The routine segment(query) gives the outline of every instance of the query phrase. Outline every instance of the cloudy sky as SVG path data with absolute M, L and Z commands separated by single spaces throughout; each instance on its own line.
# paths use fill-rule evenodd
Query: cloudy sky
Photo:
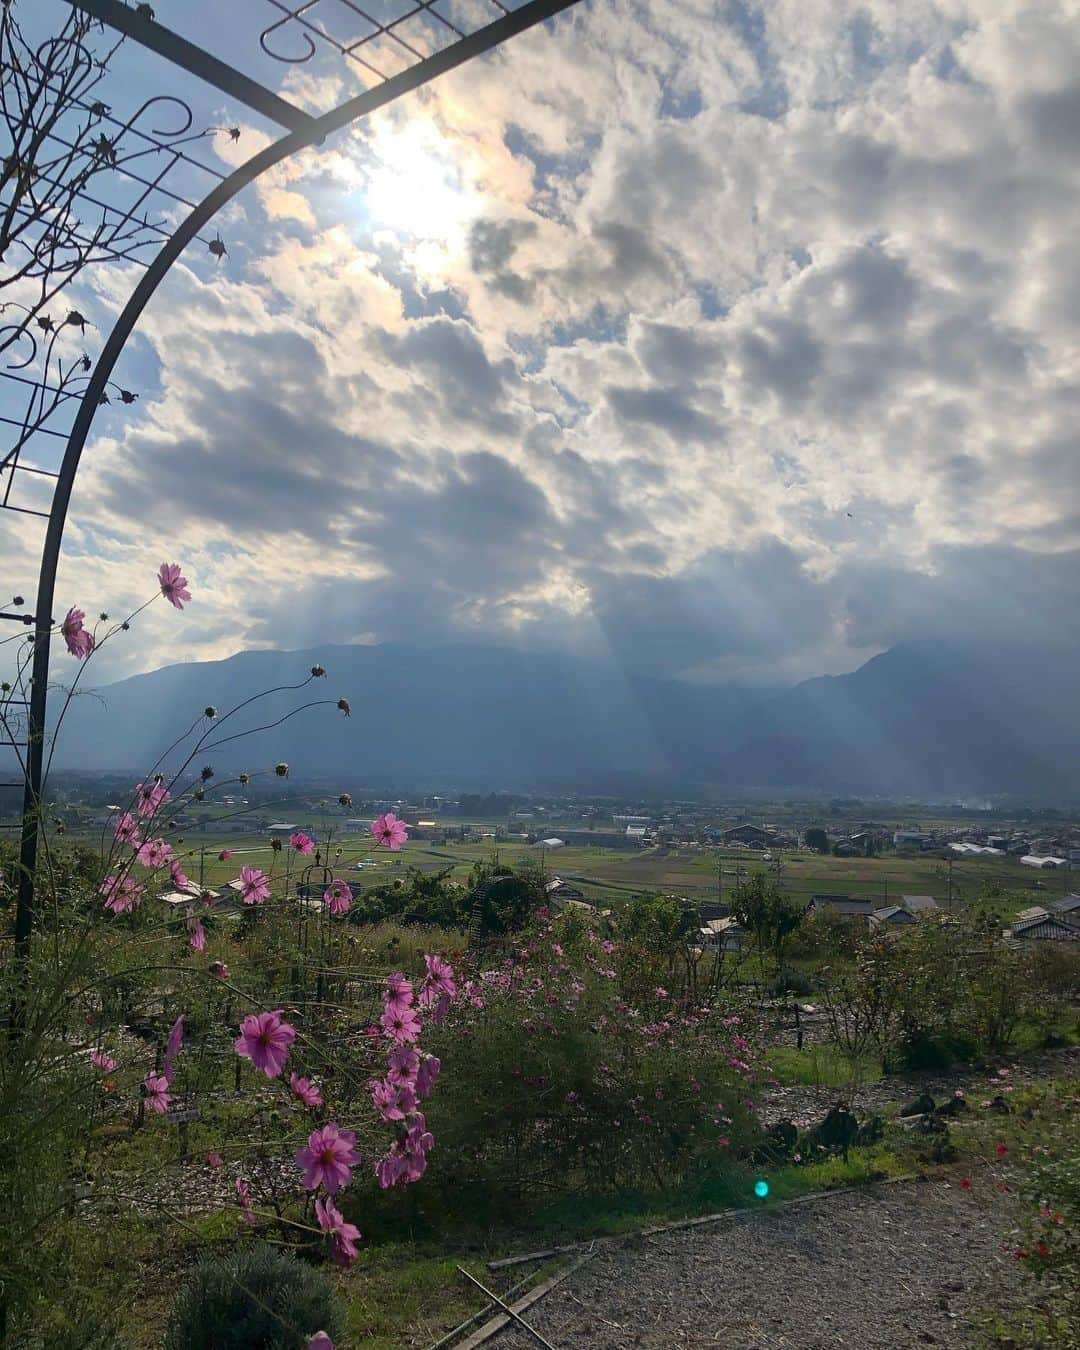
M 255 647 L 397 640 L 429 645 L 462 640 L 564 648 L 647 673 L 770 682 L 847 669 L 907 637 L 1077 632 L 1080 585 L 1080 268 L 1080 7 L 1072 0 L 869 0 L 589 1 L 260 180 L 215 221 L 229 252 L 219 265 L 197 244 L 158 292 L 117 372 L 140 402 L 102 412 L 75 491 L 58 601 L 117 612 L 142 598 L 161 558 L 181 560 L 198 599 L 182 617 L 156 610 L 100 668 L 108 676 Z M 310 109 L 358 88 L 340 62 L 257 69 Z M 266 127 L 213 97 L 196 112 L 243 130 L 236 144 L 218 135 L 212 153 L 231 166 L 266 142 Z M 121 271 L 98 275 L 85 305 L 101 333 L 132 282 Z M 220 0 L 154 0 L 161 21 L 210 32 Z M 7 563 L 26 588 L 16 557 L 32 536 L 28 521 L 7 533 Z

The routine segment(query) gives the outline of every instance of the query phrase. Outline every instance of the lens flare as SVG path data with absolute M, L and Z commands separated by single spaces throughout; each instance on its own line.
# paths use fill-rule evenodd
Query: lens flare
M 755 1183 L 754 1192 L 757 1197 L 763 1199 L 767 1197 L 769 1193 L 769 1185 L 767 1181 L 763 1180 L 759 1180 Z

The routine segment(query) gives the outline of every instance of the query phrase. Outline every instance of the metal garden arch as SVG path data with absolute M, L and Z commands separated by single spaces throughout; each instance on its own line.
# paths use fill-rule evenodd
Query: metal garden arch
M 126 213 L 131 231 L 113 230 L 109 257 L 133 260 L 135 246 L 124 242 L 141 229 L 154 229 L 161 246 L 128 297 L 97 358 L 77 392 L 78 407 L 56 472 L 21 464 L 18 456 L 33 432 L 44 427 L 24 421 L 15 447 L 0 458 L 0 470 L 10 473 L 0 506 L 23 511 L 9 502 L 10 490 L 17 469 L 53 480 L 52 498 L 47 511 L 28 511 L 47 520 L 33 613 L 0 616 L 33 627 L 35 642 L 23 747 L 23 808 L 20 843 L 20 869 L 14 933 L 17 961 L 27 950 L 34 923 L 34 881 L 39 839 L 53 603 L 57 569 L 72 490 L 86 441 L 99 406 L 107 400 L 114 367 L 145 306 L 180 255 L 222 207 L 267 170 L 348 125 L 571 6 L 577 0 L 477 0 L 455 7 L 454 0 L 400 0 L 398 15 L 387 21 L 376 20 L 368 10 L 387 8 L 377 0 L 332 0 L 351 14 L 362 32 L 355 40 L 340 40 L 321 21 L 320 6 L 330 0 L 267 0 L 276 16 L 258 39 L 265 54 L 292 63 L 309 61 L 323 43 L 364 69 L 373 86 L 322 115 L 311 116 L 270 89 L 157 21 L 149 4 L 128 5 L 118 0 L 65 0 L 76 9 L 277 124 L 285 133 L 219 181 L 196 202 L 168 193 L 189 212 L 170 233 Z M 281 55 L 271 47 L 284 35 L 298 35 L 306 45 L 299 55 Z M 393 48 L 399 70 L 386 76 L 374 59 L 379 49 Z M 154 180 L 131 174 L 145 188 L 136 206 L 161 187 L 163 171 Z M 88 110 L 120 127 L 105 105 L 97 102 Z M 116 160 L 115 141 L 102 134 L 103 153 Z M 428 41 L 417 40 L 408 24 L 425 24 Z M 84 184 L 81 197 L 107 210 L 112 209 L 87 193 Z M 167 94 L 151 100 L 186 105 Z M 442 46 L 429 40 L 432 32 L 441 35 Z M 185 156 L 170 147 L 174 163 Z M 124 403 L 135 396 L 121 390 Z M 477 14 L 489 21 L 477 25 Z

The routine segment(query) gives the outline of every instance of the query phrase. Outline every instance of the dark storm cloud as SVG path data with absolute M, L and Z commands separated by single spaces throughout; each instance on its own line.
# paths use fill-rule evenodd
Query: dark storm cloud
M 717 439 L 721 431 L 714 421 L 693 407 L 679 390 L 672 388 L 658 388 L 646 389 L 611 387 L 605 390 L 606 398 L 614 411 L 625 423 L 640 423 L 650 425 L 667 432 L 674 437 L 686 437 L 699 440 Z
M 475 222 L 470 230 L 468 242 L 469 262 L 474 272 L 485 279 L 490 286 L 518 303 L 526 303 L 535 290 L 535 283 L 514 272 L 509 266 L 521 243 L 535 235 L 537 228 L 535 222 L 519 220 L 494 221 L 481 219 Z
M 107 510 L 139 520 L 144 527 L 172 529 L 176 520 L 195 517 L 218 523 L 238 539 L 280 531 L 299 531 L 318 537 L 339 514 L 361 504 L 375 483 L 393 474 L 403 459 L 390 445 L 344 432 L 317 398 L 317 389 L 306 389 L 304 402 L 279 402 L 274 382 L 228 386 L 212 378 L 191 375 L 185 385 L 185 423 L 199 431 L 166 437 L 156 430 L 137 429 L 126 439 L 124 460 L 100 472 L 97 483 Z
M 755 331 L 744 334 L 739 345 L 739 354 L 748 383 L 767 390 L 777 396 L 785 407 L 796 410 L 808 397 L 814 381 L 824 363 L 823 347 L 807 325 L 785 318 L 775 317 L 764 320 Z
M 619 222 L 609 221 L 596 226 L 592 234 L 607 249 L 612 270 L 625 284 L 643 277 L 652 276 L 662 280 L 671 277 L 670 265 L 647 231 Z
M 851 568 L 837 580 L 848 638 L 852 645 L 888 647 L 898 642 L 927 637 L 993 639 L 1011 645 L 1030 640 L 1073 640 L 1080 629 L 1080 549 L 1062 554 L 1025 553 L 1003 546 L 937 549 L 926 572 L 875 564 Z
M 828 627 L 828 589 L 814 584 L 802 569 L 796 553 L 775 540 L 743 553 L 716 550 L 674 577 L 658 577 L 640 573 L 596 574 L 590 579 L 595 617 L 611 651 L 627 668 L 657 674 L 684 673 L 736 656 L 748 666 L 768 657 L 787 656 L 801 647 L 819 644 L 823 627 Z
M 376 339 L 383 354 L 396 365 L 415 373 L 426 383 L 429 398 L 443 408 L 448 415 L 481 425 L 492 431 L 511 433 L 516 425 L 514 419 L 499 406 L 510 383 L 517 378 L 516 368 L 508 357 L 496 363 L 490 361 L 474 327 L 464 320 L 440 317 L 414 322 L 402 334 L 383 330 Z
M 1021 117 L 1030 135 L 1040 148 L 1075 164 L 1080 156 L 1080 82 L 1063 89 L 1033 94 L 1022 101 L 1020 109 Z
M 705 376 L 718 377 L 725 363 L 719 334 L 705 334 L 699 330 L 666 323 L 647 322 L 642 324 L 633 344 L 635 354 L 646 372 L 660 383 L 693 381 Z

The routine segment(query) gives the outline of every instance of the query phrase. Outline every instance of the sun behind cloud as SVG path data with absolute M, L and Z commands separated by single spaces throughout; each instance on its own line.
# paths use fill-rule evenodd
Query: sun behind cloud
M 369 146 L 371 161 L 362 195 L 374 229 L 389 230 L 406 242 L 433 242 L 452 254 L 463 250 L 469 225 L 480 212 L 481 203 L 459 151 L 429 119 L 420 119 L 398 127 L 389 122 L 381 124 Z

